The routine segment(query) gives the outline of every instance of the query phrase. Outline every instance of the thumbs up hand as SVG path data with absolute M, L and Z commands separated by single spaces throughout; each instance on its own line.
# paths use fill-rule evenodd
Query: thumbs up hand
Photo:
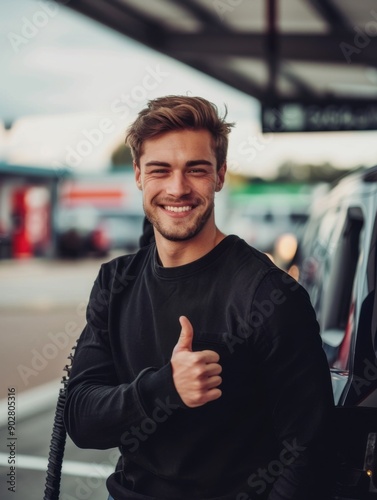
M 171 361 L 174 384 L 182 400 L 187 406 L 192 408 L 201 406 L 220 397 L 222 393 L 218 386 L 223 382 L 219 375 L 222 370 L 221 366 L 218 362 L 220 358 L 216 352 L 208 350 L 193 352 L 192 347 L 193 336 L 194 334 L 192 325 L 187 317 L 181 316 L 179 319 L 181 326 L 181 332 L 177 343 L 173 350 Z
M 179 352 L 183 351 L 187 351 L 192 352 L 192 346 L 194 331 L 193 333 L 193 328 L 188 318 L 182 315 L 179 319 L 181 326 L 181 331 L 180 336 L 176 345 L 173 351 L 173 354 Z

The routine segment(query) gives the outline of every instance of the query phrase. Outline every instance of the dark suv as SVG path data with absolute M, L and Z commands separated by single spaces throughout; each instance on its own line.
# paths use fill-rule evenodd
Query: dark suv
M 337 498 L 346 499 L 377 498 L 377 297 L 375 292 L 377 277 L 377 166 L 370 169 L 358 171 L 344 178 L 322 198 L 318 199 L 312 209 L 298 252 L 297 263 L 300 274 L 299 280 L 309 293 L 320 324 L 323 344 L 331 370 L 334 396 L 337 407 L 334 414 L 333 434 L 337 449 L 337 467 L 334 471 L 337 485 Z

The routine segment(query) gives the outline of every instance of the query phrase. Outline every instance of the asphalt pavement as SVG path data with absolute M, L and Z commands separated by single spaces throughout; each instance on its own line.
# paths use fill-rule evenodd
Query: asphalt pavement
M 42 500 L 45 486 L 47 462 L 56 404 L 67 358 L 85 323 L 85 310 L 92 285 L 102 262 L 114 258 L 115 254 L 104 259 L 66 260 L 58 261 L 41 259 L 0 261 L 0 381 L 0 499 Z M 68 436 L 64 456 L 60 500 L 107 500 L 105 481 L 112 470 L 119 454 L 118 450 L 82 450 L 77 448 Z

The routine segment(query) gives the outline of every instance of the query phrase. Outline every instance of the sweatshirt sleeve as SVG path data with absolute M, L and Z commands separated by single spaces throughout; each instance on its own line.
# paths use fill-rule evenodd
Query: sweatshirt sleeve
M 108 301 L 111 291 L 104 285 L 109 283 L 109 276 L 105 277 L 103 266 L 93 286 L 87 310 L 87 323 L 80 337 L 76 348 L 68 386 L 64 415 L 64 421 L 68 434 L 77 446 L 83 448 L 103 449 L 119 447 L 125 440 L 131 427 L 140 425 L 145 419 L 151 418 L 156 407 L 156 400 L 172 409 L 185 407 L 174 386 L 170 363 L 158 369 L 151 367 L 144 369 L 129 383 L 119 383 L 113 359 L 109 334 Z
M 328 440 L 328 432 L 333 404 L 333 399 L 329 367 L 323 350 L 317 321 L 307 293 L 297 282 L 284 273 L 272 271 L 264 279 L 257 290 L 251 312 L 263 317 L 263 321 L 255 340 L 255 345 L 259 358 L 261 379 L 268 402 L 276 436 L 282 448 L 276 459 L 279 466 L 279 473 L 270 475 L 273 479 L 271 492 L 267 500 L 295 500 L 326 499 L 329 469 L 325 459 L 329 457 Z M 274 471 L 278 468 L 275 463 L 271 467 Z

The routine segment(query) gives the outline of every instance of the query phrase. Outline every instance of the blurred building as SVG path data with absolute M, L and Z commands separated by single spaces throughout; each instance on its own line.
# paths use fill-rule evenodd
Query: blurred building
M 144 215 L 140 193 L 135 184 L 132 169 L 126 172 L 73 176 L 71 171 L 62 169 L 10 165 L 4 163 L 0 165 L 0 259 L 15 258 L 67 256 L 77 257 L 89 254 L 104 255 L 111 249 L 133 250 L 137 248 L 142 229 Z
M 25 258 L 33 256 L 54 256 L 56 248 L 56 236 L 54 220 L 56 216 L 58 201 L 58 185 L 62 178 L 69 173 L 60 168 L 59 172 L 53 168 L 31 167 L 11 165 L 0 163 L 0 259 L 9 258 Z

